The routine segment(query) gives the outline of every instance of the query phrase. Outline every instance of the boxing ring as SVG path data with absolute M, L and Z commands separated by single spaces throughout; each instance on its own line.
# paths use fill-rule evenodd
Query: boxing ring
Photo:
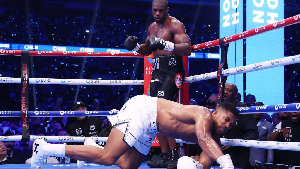
M 45 169 L 59 169 L 63 167 L 64 168 L 68 169 L 72 169 L 77 168 L 76 164 L 44 164 L 43 167 Z M 19 169 L 30 168 L 30 164 L 8 164 L 6 165 L 1 165 L 1 168 L 6 169 L 12 169 L 10 168 Z M 82 169 L 92 168 L 97 169 L 116 169 L 119 167 L 115 166 L 110 167 L 104 166 L 103 166 L 95 164 L 90 164 L 82 167 Z M 144 162 L 139 168 L 140 169 L 144 169 L 149 168 Z M 212 169 L 222 169 L 219 167 L 212 167 Z M 162 168 L 156 168 L 159 169 L 164 169 Z
M 46 85 L 50 84 L 71 85 L 144 85 L 144 80 L 105 80 L 83 79 L 65 79 L 43 78 L 29 78 L 27 72 L 29 65 L 24 62 L 23 61 L 24 56 L 28 58 L 30 56 L 57 56 L 66 57 L 66 56 L 79 57 L 144 57 L 136 53 L 92 52 L 79 52 L 73 51 L 69 52 L 65 51 L 32 51 L 10 50 L 0 50 L 0 55 L 13 55 L 22 57 L 22 78 L 4 77 L 0 77 L 0 83 L 17 83 L 22 84 L 22 92 L 21 96 L 22 100 L 22 111 L 0 111 L 0 117 L 22 117 L 22 126 L 23 128 L 22 135 L 10 136 L 0 136 L 0 141 L 19 141 L 24 140 L 29 141 L 33 141 L 37 139 L 43 139 L 48 142 L 84 142 L 86 138 L 84 137 L 60 136 L 39 136 L 29 135 L 27 117 L 61 117 L 92 116 L 109 116 L 118 113 L 118 110 L 104 111 L 28 111 L 28 84 L 41 84 Z M 281 66 L 300 63 L 300 54 L 296 55 L 290 56 L 244 66 L 221 70 L 221 76 L 226 76 L 256 71 Z M 247 140 L 235 139 L 229 139 L 223 138 L 221 140 L 222 144 L 226 145 L 273 149 L 300 151 L 300 142 L 288 142 L 266 141 Z M 300 14 L 280 21 L 224 38 L 222 39 L 224 44 L 242 39 L 276 29 L 295 24 L 300 23 Z M 247 114 L 275 112 L 279 112 L 283 111 L 288 112 L 300 112 L 300 103 L 295 104 L 287 104 L 269 105 L 246 107 L 239 107 L 237 108 L 241 114 Z M 185 83 L 189 83 L 216 78 L 220 76 L 217 71 L 198 75 L 189 76 L 185 78 Z M 191 46 L 195 50 L 193 51 L 220 45 L 220 39 L 207 42 Z M 44 164 L 43 168 L 77 168 L 76 164 Z M 5 165 L 1 165 L 1 168 L 30 168 L 30 164 L 7 164 Z M 85 164 L 83 168 L 118 168 L 115 166 L 108 167 L 95 164 Z M 91 137 L 97 142 L 106 142 L 107 138 L 105 137 Z M 149 168 L 144 162 L 140 168 Z M 177 143 L 187 143 L 181 140 L 176 140 Z M 215 169 L 220 167 L 211 167 Z
M 73 163 L 69 164 L 44 164 L 43 167 L 45 169 L 59 169 L 63 168 L 70 169 L 79 168 Z M 1 165 L 1 168 L 6 169 L 14 168 L 15 169 L 19 169 L 30 168 L 30 164 L 7 164 L 5 165 Z M 95 168 L 102 169 L 108 169 L 112 168 L 116 169 L 119 167 L 115 166 L 107 167 L 108 166 L 103 166 L 95 164 L 90 164 L 82 167 L 82 169 L 92 168 L 97 169 Z M 149 168 L 146 164 L 142 164 L 140 168 L 141 169 Z

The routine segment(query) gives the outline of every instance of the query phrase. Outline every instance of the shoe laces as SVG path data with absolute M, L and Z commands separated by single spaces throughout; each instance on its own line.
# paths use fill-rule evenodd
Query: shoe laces
M 171 157 L 168 156 L 170 155 L 166 153 L 166 154 L 161 153 L 160 155 L 161 157 L 161 161 L 165 162 L 166 161 Z
M 178 159 L 178 155 L 174 154 L 176 153 L 178 152 L 176 152 L 174 153 L 170 153 L 169 160 L 172 161 L 176 161 Z

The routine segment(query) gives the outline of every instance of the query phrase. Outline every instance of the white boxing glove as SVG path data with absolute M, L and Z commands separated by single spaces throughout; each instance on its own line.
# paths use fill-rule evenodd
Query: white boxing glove
M 177 169 L 203 169 L 203 166 L 201 164 L 200 165 L 198 161 L 196 161 L 192 158 L 187 156 L 182 156 L 184 157 L 179 158 L 177 164 Z
M 224 155 L 220 157 L 217 159 L 217 163 L 221 165 L 220 166 L 224 169 L 234 169 L 234 166 L 231 159 L 229 154 L 225 154 L 227 155 Z

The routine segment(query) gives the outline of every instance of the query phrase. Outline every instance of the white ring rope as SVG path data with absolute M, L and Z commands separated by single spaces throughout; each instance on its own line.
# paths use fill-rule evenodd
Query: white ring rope
M 266 69 L 281 66 L 293 64 L 300 63 L 300 54 L 292 56 L 277 59 L 263 62 L 251 64 L 249 65 L 232 68 L 223 70 L 222 73 L 225 76 L 234 75 L 238 74 L 251 72 Z M 199 75 L 196 75 L 188 77 L 185 78 L 185 83 L 192 83 L 198 81 L 206 80 L 210 79 L 217 78 L 217 71 L 213 72 Z
M 44 78 L 29 78 L 29 84 L 52 84 L 71 85 L 144 85 L 144 80 L 105 80 L 85 79 L 64 79 Z M 5 77 L 0 77 L 0 83 L 21 83 L 21 78 Z
M 239 139 L 231 139 L 221 138 L 221 143 L 224 145 L 238 146 L 247 147 L 259 148 L 268 149 L 288 150 L 295 151 L 300 151 L 300 142 L 288 142 L 268 141 L 247 140 Z M 30 137 L 30 141 L 33 141 L 37 139 L 43 139 L 48 142 L 83 142 L 89 137 L 84 137 L 64 136 L 39 136 L 31 135 Z M 0 136 L 0 141 L 21 141 L 22 137 L 21 135 L 17 135 L 13 136 Z M 107 141 L 107 137 L 90 137 L 97 142 L 105 142 Z M 193 144 L 193 143 L 186 142 L 182 140 L 178 139 L 176 139 L 177 144 L 178 143 L 182 143 Z
M 238 146 L 246 147 L 250 147 L 266 149 L 270 149 L 287 150 L 296 151 L 300 151 L 300 142 L 287 142 L 269 141 L 263 141 L 251 140 L 235 139 L 231 139 L 221 138 L 221 143 L 225 145 Z
M 83 142 L 89 137 L 84 137 L 66 136 L 42 136 L 30 135 L 30 141 L 33 141 L 37 139 L 42 139 L 48 142 Z M 15 135 L 11 136 L 0 136 L 0 141 L 21 141 L 22 137 L 22 135 Z M 90 137 L 97 142 L 105 142 L 107 141 L 107 137 Z
M 109 111 L 28 111 L 28 116 L 31 117 L 61 117 L 65 116 L 69 117 L 88 116 L 109 116 L 117 114 L 120 111 L 116 109 L 113 109 Z M 267 105 L 260 106 L 242 107 L 237 107 L 237 111 L 238 110 L 240 114 L 247 114 L 264 113 L 268 113 L 273 112 L 271 113 L 282 112 L 300 112 L 300 103 L 293 103 L 291 104 L 287 104 Z M 21 115 L 21 111 L 4 111 L 0 110 L 0 117 L 20 117 Z
M 144 80 L 104 80 L 82 79 L 63 79 L 43 78 L 29 78 L 29 83 L 32 84 L 52 84 L 75 85 L 144 85 Z M 293 64 L 300 63 L 300 54 L 298 54 L 298 55 L 286 57 L 268 61 L 252 64 L 244 66 L 237 67 L 223 70 L 222 74 L 225 76 L 234 75 L 238 74 L 251 72 L 270 68 L 287 65 Z M 212 72 L 188 77 L 185 78 L 185 83 L 192 83 L 198 81 L 206 80 L 210 79 L 217 78 L 217 71 L 214 71 L 216 72 Z M 4 77 L 0 77 L 0 83 L 21 83 L 21 78 Z

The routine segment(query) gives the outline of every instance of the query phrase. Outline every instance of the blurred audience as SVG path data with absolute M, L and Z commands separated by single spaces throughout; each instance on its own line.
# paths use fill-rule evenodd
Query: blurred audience
M 223 137 L 233 139 L 255 140 L 259 139 L 258 138 L 258 133 L 257 124 L 254 118 L 254 114 L 240 114 L 237 120 L 236 125 L 231 128 L 223 134 Z M 224 154 L 228 154 L 231 156 L 233 163 L 235 167 L 247 169 L 247 168 L 251 168 L 251 166 L 249 162 L 250 152 L 250 148 L 248 147 L 240 147 L 234 146 L 224 145 L 221 147 L 224 153 Z M 225 84 L 224 95 L 224 102 L 228 102 L 232 103 L 237 107 L 244 107 L 247 105 L 243 103 L 238 101 L 237 100 L 237 95 L 238 91 L 237 86 L 231 83 L 227 83 Z
M 250 156 L 249 161 L 251 166 L 254 167 L 255 165 L 255 161 L 258 161 L 262 163 L 263 164 L 268 163 L 272 163 L 273 161 L 273 152 L 274 151 L 265 149 L 257 148 L 250 148 Z M 258 140 L 261 141 L 267 141 L 267 137 L 272 133 L 274 127 L 273 127 L 272 123 L 268 122 L 264 117 L 264 113 L 257 113 L 253 115 L 257 123 L 258 133 L 259 133 Z M 252 106 L 262 106 L 265 105 L 261 102 L 257 102 Z M 252 95 L 254 98 L 256 97 Z
M 269 135 L 268 140 L 271 141 L 293 142 L 300 142 L 300 112 L 292 112 L 288 113 L 284 112 L 281 112 L 280 117 L 280 123 L 278 123 L 271 134 Z M 298 151 L 292 151 L 276 150 L 274 156 L 274 161 L 275 163 L 288 164 L 295 166 L 300 166 L 299 155 L 300 157 L 300 152 Z
M 125 38 L 129 35 L 135 35 L 143 41 L 146 35 L 146 28 L 149 23 L 144 14 L 139 15 L 119 13 L 103 13 L 95 14 L 90 11 L 67 10 L 60 12 L 50 9 L 38 11 L 33 10 L 26 12 L 18 7 L 8 8 L 0 6 L 0 43 L 42 44 L 53 45 L 113 48 L 121 48 Z M 144 68 L 142 59 L 132 58 L 121 59 L 117 58 L 89 58 L 61 57 L 32 57 L 31 62 L 32 68 L 29 77 L 40 78 L 77 79 L 100 79 L 104 80 L 121 79 L 128 80 L 143 79 Z M 30 85 L 29 110 L 61 110 L 65 111 L 72 110 L 72 104 L 77 97 L 85 101 L 85 110 L 100 110 L 99 101 L 101 105 L 101 110 L 120 109 L 127 99 L 143 92 L 143 86 L 80 86 L 58 85 Z M 73 120 L 73 125 L 70 118 L 29 118 L 31 134 L 52 136 L 56 135 L 63 136 L 71 135 L 76 136 L 107 136 L 111 128 L 106 118 L 82 117 Z M 186 30 L 193 44 L 197 44 L 219 38 L 219 23 L 209 18 L 201 18 L 199 22 L 194 22 L 189 18 L 180 18 L 184 23 Z M 216 79 L 213 79 L 190 84 L 190 98 L 194 99 L 192 104 L 199 104 L 211 108 L 215 107 L 218 96 L 214 94 L 218 88 Z M 299 98 L 300 88 L 300 82 L 299 65 L 285 66 L 285 102 L 290 103 Z M 20 96 L 21 90 L 18 84 L 0 84 L 1 94 L 6 97 L 0 97 L 1 110 L 20 110 Z M 27 150 L 30 145 L 18 142 L 6 142 L 4 147 L 0 141 L 0 146 L 3 151 L 0 157 L 1 163 L 24 161 L 22 156 L 16 161 L 14 156 L 20 155 L 27 157 L 31 150 Z M 299 47 L 300 41 L 298 37 L 300 27 L 296 25 L 285 27 L 284 53 L 287 57 L 300 53 Z M 21 57 L 1 56 L 0 71 L 2 77 L 20 77 Z M 218 59 L 192 59 L 189 64 L 189 74 L 194 75 L 216 71 L 219 64 Z M 247 123 L 242 115 L 235 127 L 227 136 L 233 138 L 256 139 L 251 119 Z M 22 134 L 20 120 L 10 119 L 1 119 L 0 135 L 17 135 Z M 282 121 L 290 120 L 288 113 L 273 114 L 272 119 L 273 125 L 278 125 L 274 128 L 275 133 L 269 137 L 271 140 L 280 138 Z M 244 106 L 241 102 L 240 95 L 232 85 L 230 91 L 226 91 L 226 100 L 235 103 L 237 107 Z M 298 0 L 289 0 L 285 2 L 285 7 L 298 9 L 300 5 Z M 255 105 L 255 95 L 247 95 L 244 102 L 248 105 Z M 61 163 L 61 159 L 50 157 L 44 163 Z M 294 121 L 287 123 L 296 128 L 295 113 L 290 115 Z M 219 52 L 217 48 L 208 48 L 201 52 Z M 285 12 L 286 17 L 294 16 L 295 12 L 289 10 Z M 223 146 L 224 151 L 235 151 L 235 149 L 228 146 Z M 262 123 L 262 118 L 258 121 L 253 120 L 254 126 Z M 237 153 L 233 158 L 234 163 L 240 163 L 234 159 L 239 158 Z M 293 133 L 293 141 L 297 138 Z M 19 153 L 20 149 L 27 153 Z M 95 20 L 94 25 L 89 21 Z M 236 152 L 242 151 L 242 147 Z M 245 155 L 241 155 L 241 161 Z M 211 0 L 215 3 L 220 1 Z M 248 155 L 248 150 L 244 152 Z

